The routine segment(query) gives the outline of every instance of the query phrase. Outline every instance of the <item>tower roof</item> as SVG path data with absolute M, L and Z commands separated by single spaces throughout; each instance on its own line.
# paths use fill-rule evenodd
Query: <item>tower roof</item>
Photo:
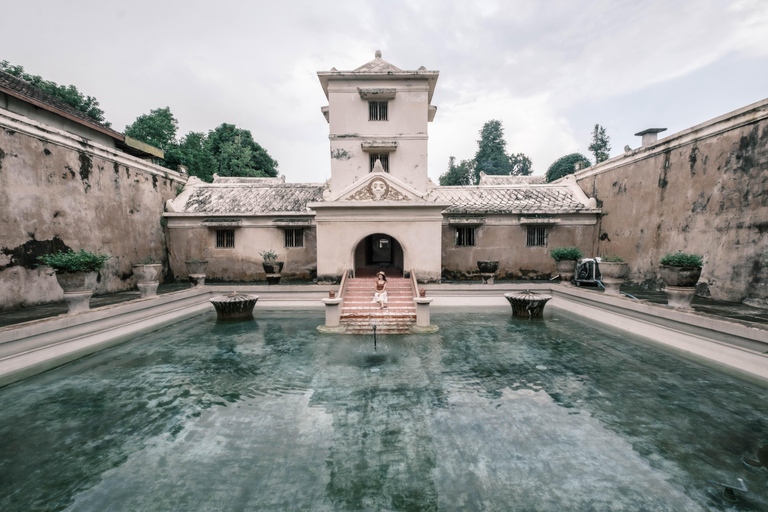
M 428 70 L 423 66 L 416 70 L 403 70 L 382 59 L 382 54 L 377 49 L 374 59 L 366 63 L 351 71 L 340 71 L 333 67 L 330 71 L 320 71 L 317 73 L 325 94 L 328 98 L 328 83 L 332 80 L 390 80 L 419 79 L 428 81 L 429 90 L 428 99 L 431 104 L 431 102 L 439 72 Z

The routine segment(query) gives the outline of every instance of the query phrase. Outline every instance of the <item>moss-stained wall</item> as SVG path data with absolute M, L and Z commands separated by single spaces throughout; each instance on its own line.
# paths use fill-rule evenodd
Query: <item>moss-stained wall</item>
M 63 299 L 63 294 L 54 277 L 37 266 L 37 255 L 68 248 L 106 253 L 112 256 L 100 275 L 96 294 L 131 289 L 135 284 L 131 266 L 149 256 L 167 264 L 165 238 L 161 220 L 165 200 L 173 198 L 186 181 L 180 175 L 59 129 L 44 125 L 7 111 L 0 111 L 0 310 L 8 309 Z
M 601 220 L 598 247 L 599 254 L 620 254 L 631 266 L 631 280 L 655 287 L 659 285 L 658 265 L 664 253 L 679 251 L 702 254 L 706 260 L 699 286 L 699 293 L 721 300 L 736 301 L 751 299 L 757 304 L 768 299 L 768 99 L 664 139 L 653 145 L 613 159 L 577 174 L 578 183 L 586 193 L 599 199 L 605 214 Z

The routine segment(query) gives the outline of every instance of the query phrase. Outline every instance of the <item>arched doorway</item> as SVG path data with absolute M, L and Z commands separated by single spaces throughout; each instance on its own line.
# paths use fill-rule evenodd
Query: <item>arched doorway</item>
M 403 271 L 404 261 L 403 251 L 399 242 L 394 238 L 388 235 L 381 233 L 376 233 L 368 236 L 359 242 L 355 249 L 354 258 L 355 276 L 360 277 L 373 276 L 380 270 L 384 270 L 388 275 L 395 276 L 402 275 Z

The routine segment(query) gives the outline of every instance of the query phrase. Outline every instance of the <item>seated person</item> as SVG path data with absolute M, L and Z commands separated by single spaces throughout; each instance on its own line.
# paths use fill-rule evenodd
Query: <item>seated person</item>
M 378 302 L 382 308 L 387 308 L 386 303 L 388 299 L 386 290 L 387 286 L 387 280 L 384 272 L 380 271 L 377 275 L 377 280 L 375 283 L 374 297 L 372 303 Z

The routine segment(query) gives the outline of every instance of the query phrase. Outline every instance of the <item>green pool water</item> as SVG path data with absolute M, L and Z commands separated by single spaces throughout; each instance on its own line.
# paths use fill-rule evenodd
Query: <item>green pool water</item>
M 336 336 L 316 333 L 315 327 L 323 322 L 323 311 L 258 312 L 255 321 L 218 325 L 212 315 L 164 329 L 0 390 L 0 510 L 166 511 L 261 510 L 415 510 L 624 511 L 768 510 L 768 471 L 749 469 L 741 461 L 768 443 L 768 394 L 766 390 L 563 314 L 535 321 L 512 319 L 508 308 L 478 312 L 434 311 L 431 319 L 442 328 L 436 335 L 380 336 L 374 352 L 372 336 Z M 733 506 L 709 480 L 738 483 L 741 477 L 749 489 Z

